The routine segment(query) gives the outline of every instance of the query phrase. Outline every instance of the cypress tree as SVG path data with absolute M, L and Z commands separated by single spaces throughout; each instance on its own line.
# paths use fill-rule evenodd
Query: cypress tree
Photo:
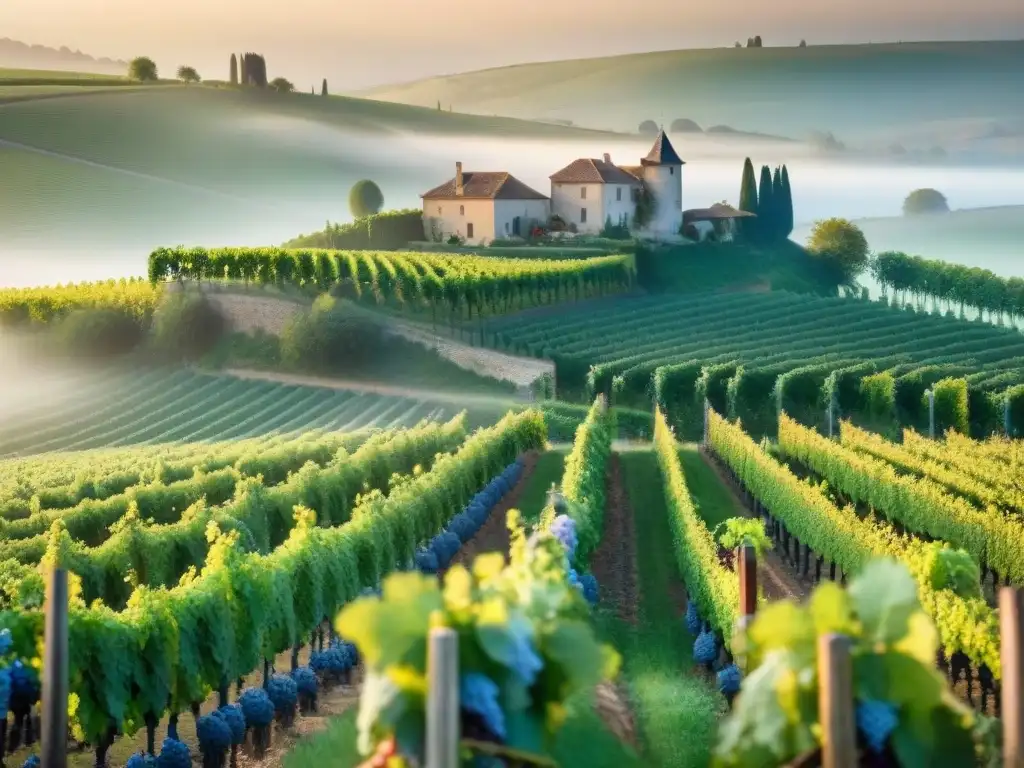
M 761 170 L 758 194 L 758 203 L 757 207 L 758 221 L 757 231 L 759 240 L 765 243 L 772 242 L 776 219 L 773 201 L 772 190 L 772 177 L 770 167 L 764 164 Z
M 232 52 L 230 60 L 230 69 L 229 80 L 231 85 L 238 85 L 238 65 L 236 55 Z
M 781 179 L 783 190 L 783 227 L 782 229 L 784 237 L 788 238 L 792 234 L 794 227 L 794 211 L 789 176 L 787 167 L 783 164 L 781 174 Z
M 746 212 L 758 214 L 758 203 L 756 181 L 751 160 L 748 156 L 744 162 L 739 203 L 739 209 Z M 757 219 L 742 218 L 737 221 L 740 234 L 747 240 L 753 239 L 757 230 Z
M 327 82 L 325 77 L 322 82 L 322 86 L 321 95 L 323 96 L 327 96 L 328 94 L 328 87 Z
M 773 172 L 772 183 L 773 219 L 771 237 L 772 241 L 779 242 L 785 238 L 785 208 L 784 191 L 781 178 L 781 167 L 777 165 Z
M 248 58 L 246 54 L 242 54 L 240 57 L 240 80 L 242 86 L 249 86 L 249 81 Z

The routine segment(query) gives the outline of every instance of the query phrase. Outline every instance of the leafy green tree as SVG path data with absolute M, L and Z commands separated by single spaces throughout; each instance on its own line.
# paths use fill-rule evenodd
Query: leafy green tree
M 794 227 L 794 211 L 788 171 L 786 165 L 782 165 L 781 177 L 783 192 L 783 208 L 784 212 L 783 225 L 783 237 L 787 238 L 792 234 Z
M 190 66 L 183 65 L 178 68 L 177 73 L 177 78 L 184 83 L 197 83 L 201 81 L 201 79 L 196 69 Z
M 269 87 L 279 92 L 288 93 L 294 91 L 294 85 L 286 79 L 282 77 L 277 77 L 269 83 Z
M 354 217 L 358 218 L 378 213 L 384 205 L 384 199 L 381 190 L 373 181 L 365 179 L 357 182 L 352 188 L 349 195 L 349 205 L 350 211 Z
M 774 239 L 776 216 L 772 184 L 772 175 L 769 166 L 763 165 L 761 170 L 758 194 L 757 215 L 757 228 L 759 239 L 765 243 L 771 243 Z
M 757 185 L 752 163 L 749 157 L 744 162 L 739 203 L 739 210 L 757 215 L 758 209 Z M 756 236 L 757 226 L 756 219 L 743 218 L 736 221 L 740 232 L 746 240 L 751 240 Z
M 321 93 L 322 96 L 328 96 L 328 87 L 326 78 L 324 78 L 322 82 L 322 86 Z
M 236 55 L 233 52 L 231 55 L 229 69 L 229 81 L 231 85 L 238 85 L 238 64 Z
M 848 220 L 840 218 L 832 218 L 816 222 L 807 243 L 807 250 L 813 256 L 819 259 L 830 271 L 835 279 L 842 285 L 854 285 L 857 278 L 868 264 L 869 250 L 866 238 L 861 229 Z
M 905 198 L 902 209 L 905 216 L 919 215 L 933 213 L 942 213 L 949 212 L 949 206 L 946 198 L 941 192 L 930 188 L 916 189 Z
M 158 71 L 155 63 L 150 57 L 138 57 L 129 62 L 128 73 L 128 78 L 141 82 L 152 82 L 158 80 Z

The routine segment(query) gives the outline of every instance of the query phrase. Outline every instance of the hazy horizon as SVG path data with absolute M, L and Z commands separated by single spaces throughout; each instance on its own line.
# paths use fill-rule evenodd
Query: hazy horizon
M 69 0 L 7 0 L 0 4 L 0 28 L 7 37 L 31 44 L 77 49 L 97 58 L 130 59 L 141 54 L 151 56 L 166 73 L 183 64 L 195 65 L 206 78 L 225 79 L 230 52 L 253 50 L 265 54 L 271 73 L 291 78 L 301 90 L 326 76 L 334 91 L 359 89 L 421 78 L 513 64 L 676 49 L 723 47 L 759 34 L 767 47 L 796 45 L 802 38 L 813 44 L 1024 39 L 1024 15 L 1017 0 L 958 0 L 941 9 L 929 0 L 905 0 L 898 9 L 884 0 L 838 0 L 826 6 L 799 0 L 784 0 L 767 6 L 741 1 L 741 12 L 724 16 L 713 6 L 666 6 L 663 0 L 634 0 L 627 16 L 613 0 L 569 0 L 554 6 L 532 2 L 516 4 L 507 20 L 489 4 L 469 4 L 459 0 L 438 0 L 426 6 L 416 0 L 383 0 L 353 14 L 323 0 L 292 0 L 285 15 L 264 0 L 211 3 L 195 0 L 138 5 L 127 0 L 96 0 L 87 4 Z M 519 18 L 530 34 L 513 34 Z

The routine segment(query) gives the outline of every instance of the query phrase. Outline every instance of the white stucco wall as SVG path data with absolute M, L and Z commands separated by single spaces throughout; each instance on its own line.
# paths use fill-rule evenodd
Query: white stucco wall
M 457 234 L 464 238 L 468 244 L 482 244 L 495 239 L 495 201 L 490 199 L 447 199 L 443 200 L 425 199 L 423 203 L 423 215 L 425 235 L 426 240 L 446 239 L 452 234 Z M 473 236 L 469 237 L 469 224 L 473 224 Z
M 495 200 L 494 205 L 494 226 L 496 238 L 512 237 L 514 233 L 514 221 L 517 216 L 520 220 L 519 237 L 528 237 L 533 226 L 547 223 L 550 217 L 550 200 Z
M 596 234 L 603 228 L 606 213 L 604 204 L 603 189 L 606 185 L 600 184 L 573 184 L 553 182 L 551 192 L 551 212 L 563 218 L 567 224 L 575 224 L 579 233 Z M 582 220 L 582 209 L 587 211 L 585 224 Z M 586 190 L 584 198 L 582 190 Z
M 605 184 L 603 190 L 603 202 L 604 215 L 601 221 L 601 228 L 609 215 L 613 225 L 618 225 L 622 221 L 628 226 L 632 226 L 636 205 L 633 199 L 633 188 L 639 188 L 639 182 L 635 185 L 623 184 Z
M 678 166 L 647 166 L 644 171 L 645 183 L 656 201 L 655 214 L 646 230 L 652 234 L 669 235 L 678 235 L 682 222 L 682 205 L 681 182 L 682 168 Z

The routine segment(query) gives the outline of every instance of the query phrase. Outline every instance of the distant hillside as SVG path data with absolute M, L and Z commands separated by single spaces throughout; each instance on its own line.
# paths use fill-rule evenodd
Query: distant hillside
M 97 58 L 62 45 L 59 49 L 46 46 L 26 43 L 6 38 L 0 38 L 0 67 L 16 69 L 69 70 L 80 72 L 113 75 L 125 75 L 127 68 L 127 62 L 108 58 Z
M 363 94 L 374 98 L 426 106 L 442 101 L 460 111 L 565 121 L 601 129 L 634 131 L 644 119 L 666 124 L 683 117 L 704 126 L 726 124 L 750 131 L 805 139 L 812 131 L 833 132 L 839 141 L 860 143 L 897 133 L 910 150 L 914 147 L 914 125 L 927 126 L 930 137 L 936 123 L 970 118 L 1011 124 L 1024 116 L 1024 101 L 1005 98 L 1024 82 L 1024 41 L 1004 42 L 953 42 L 684 50 L 512 66 L 374 88 Z

